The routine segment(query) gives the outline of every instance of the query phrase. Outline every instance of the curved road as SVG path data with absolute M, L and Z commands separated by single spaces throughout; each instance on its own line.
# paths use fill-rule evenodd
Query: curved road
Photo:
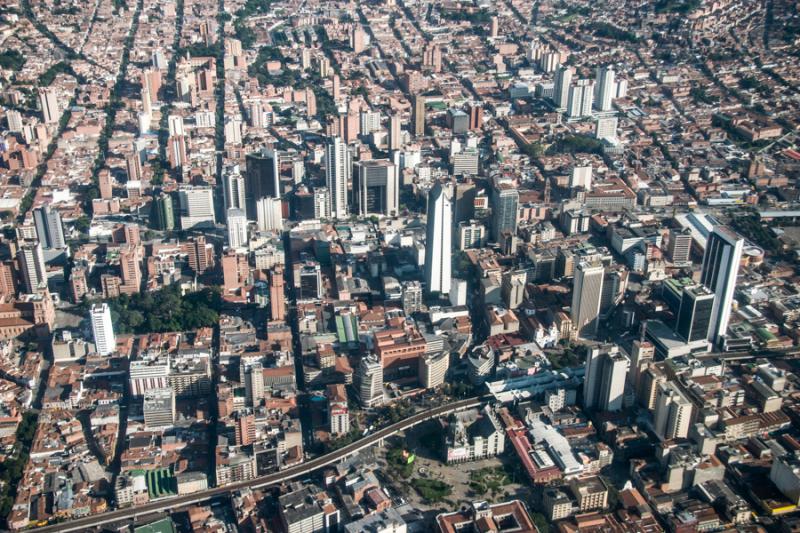
M 258 488 L 276 484 L 301 476 L 305 476 L 318 469 L 330 465 L 359 451 L 420 423 L 455 411 L 477 406 L 492 398 L 491 396 L 476 396 L 423 411 L 380 430 L 340 449 L 278 472 L 262 476 L 249 480 L 208 489 L 188 495 L 164 499 L 135 507 L 116 510 L 47 526 L 36 528 L 36 532 L 60 532 L 81 531 L 115 522 L 132 519 L 136 516 L 143 516 L 167 510 L 173 510 L 183 506 L 204 501 L 235 491 L 247 488 Z

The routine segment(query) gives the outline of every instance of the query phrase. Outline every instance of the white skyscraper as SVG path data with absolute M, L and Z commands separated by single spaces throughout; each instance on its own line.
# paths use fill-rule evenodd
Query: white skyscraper
M 245 209 L 245 179 L 240 173 L 238 165 L 233 165 L 225 170 L 223 181 L 225 201 L 225 208 L 228 209 L 232 208 Z
M 348 206 L 348 185 L 352 172 L 351 157 L 346 145 L 339 136 L 330 138 L 326 144 L 325 157 L 327 187 L 329 192 L 330 215 L 333 219 L 346 219 L 349 213 Z
M 578 80 L 578 82 L 569 88 L 569 95 L 567 107 L 567 114 L 571 117 L 586 117 L 591 116 L 593 103 L 594 83 L 590 80 Z
M 580 187 L 587 191 L 591 191 L 592 187 L 592 183 L 593 171 L 590 162 L 585 162 L 587 163 L 576 164 L 572 167 L 569 184 L 570 188 Z
M 708 237 L 702 265 L 701 283 L 713 291 L 715 295 L 711 318 L 709 326 L 708 340 L 718 343 L 727 330 L 735 291 L 738 272 L 741 262 L 744 240 L 726 227 L 717 225 Z
M 315 219 L 327 219 L 331 218 L 330 207 L 330 193 L 327 187 L 316 187 L 313 192 L 313 197 L 314 215 Z
M 425 249 L 425 277 L 428 293 L 438 292 L 443 295 L 449 294 L 451 285 L 452 266 L 451 268 L 452 250 L 451 242 L 453 230 L 452 226 L 453 206 L 453 188 L 451 184 L 444 184 L 438 181 L 430 191 L 428 196 L 427 219 L 427 237 Z
M 66 247 L 66 243 L 63 228 L 62 220 L 60 214 L 57 210 L 53 210 L 49 204 L 48 204 L 34 210 L 34 221 L 37 235 L 43 249 L 62 249 Z
M 366 407 L 380 406 L 383 402 L 383 370 L 381 362 L 375 355 L 369 355 L 362 358 L 357 373 L 357 378 L 360 403 Z
M 236 249 L 246 246 L 248 241 L 247 224 L 247 219 L 244 210 L 237 208 L 231 208 L 226 211 L 227 218 L 228 240 L 229 247 Z
M 43 116 L 43 121 L 46 123 L 57 123 L 61 117 L 61 111 L 56 90 L 50 87 L 38 88 L 39 101 Z
M 261 231 L 281 231 L 283 228 L 282 203 L 279 198 L 263 198 L 256 203 L 258 229 Z
M 692 404 L 673 382 L 664 382 L 658 384 L 654 417 L 654 431 L 661 438 L 667 440 L 687 437 L 692 415 Z
M 181 214 L 181 225 L 183 229 L 190 229 L 199 225 L 212 225 L 216 222 L 214 209 L 213 194 L 213 190 L 209 187 L 194 187 L 190 186 L 179 189 L 178 195 Z
M 615 79 L 615 72 L 612 66 L 598 67 L 595 91 L 595 105 L 599 111 L 608 111 L 612 109 L 612 102 L 616 95 L 617 89 L 617 85 Z
M 587 347 L 585 374 L 583 386 L 584 408 L 602 411 L 617 411 L 622 410 L 626 377 L 630 362 L 618 349 L 616 345 L 608 344 Z
M 604 267 L 600 264 L 595 265 L 585 262 L 580 262 L 575 269 L 571 314 L 572 322 L 580 337 L 594 337 L 597 331 L 604 276 Z
M 93 336 L 97 353 L 101 355 L 108 355 L 114 352 L 116 348 L 116 342 L 111 315 L 110 308 L 106 303 L 92 305 L 90 312 L 90 317 Z
M 617 135 L 618 117 L 605 117 L 603 118 L 599 118 L 596 123 L 595 134 L 595 139 L 611 139 L 616 138 Z
M 38 242 L 22 244 L 18 252 L 17 257 L 22 278 L 24 291 L 28 294 L 32 294 L 47 283 L 47 277 L 45 263 L 42 249 L 42 245 Z
M 569 91 L 574 73 L 574 67 L 561 66 L 557 71 L 555 76 L 554 93 L 553 99 L 555 104 L 558 109 L 566 109 L 568 104 Z

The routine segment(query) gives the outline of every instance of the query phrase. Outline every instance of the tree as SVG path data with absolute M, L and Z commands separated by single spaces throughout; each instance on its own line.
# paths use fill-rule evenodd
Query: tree
M 122 296 L 109 301 L 113 320 L 118 332 L 141 334 L 155 332 L 194 330 L 203 327 L 213 327 L 217 322 L 222 304 L 221 295 L 217 289 L 207 288 L 182 296 L 177 286 L 169 286 L 157 291 Z
M 85 216 L 81 216 L 73 222 L 73 226 L 77 232 L 84 234 L 87 233 L 91 225 L 91 222 L 89 218 Z
M 414 478 L 411 482 L 412 487 L 422 496 L 425 501 L 433 503 L 441 501 L 452 493 L 452 487 L 448 484 L 442 481 L 423 478 Z
M 531 517 L 536 527 L 540 533 L 549 533 L 550 529 L 549 523 L 547 519 L 543 514 L 539 513 L 532 513 Z

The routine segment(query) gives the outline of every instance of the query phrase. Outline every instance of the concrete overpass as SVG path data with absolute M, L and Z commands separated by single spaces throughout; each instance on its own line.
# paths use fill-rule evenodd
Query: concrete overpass
M 364 449 L 380 443 L 385 439 L 415 426 L 425 421 L 461 410 L 479 406 L 493 398 L 489 395 L 464 399 L 417 413 L 401 421 L 379 430 L 340 449 L 284 470 L 245 481 L 233 483 L 220 487 L 211 488 L 188 495 L 162 499 L 135 507 L 120 509 L 37 528 L 36 532 L 63 532 L 84 531 L 88 529 L 101 526 L 167 511 L 173 511 L 185 506 L 202 502 L 242 489 L 262 488 L 281 483 L 295 478 L 307 476 L 316 470 L 331 465 Z

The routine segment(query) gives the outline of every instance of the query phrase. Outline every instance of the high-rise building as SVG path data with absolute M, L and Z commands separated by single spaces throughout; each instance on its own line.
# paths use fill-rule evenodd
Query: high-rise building
M 315 187 L 312 194 L 313 201 L 314 217 L 316 219 L 331 219 L 330 204 L 330 198 L 329 200 L 330 193 L 327 187 Z
M 257 216 L 256 204 L 259 199 L 267 197 L 276 198 L 280 197 L 280 176 L 277 156 L 272 149 L 262 148 L 246 155 L 245 199 L 246 213 L 248 220 L 256 220 Z
M 108 169 L 102 169 L 98 174 L 98 186 L 101 199 L 108 200 L 112 199 L 113 195 L 113 177 Z
M 622 273 L 616 270 L 610 269 L 605 271 L 603 282 L 600 307 L 600 317 L 603 319 L 608 318 L 616 307 L 620 300 L 624 291 L 624 283 Z
M 640 376 L 639 383 L 636 393 L 639 404 L 651 411 L 655 410 L 657 395 L 658 385 L 666 381 L 667 377 L 665 372 L 656 364 L 652 364 L 647 366 Z
M 147 352 L 140 355 L 139 359 L 130 362 L 129 373 L 129 389 L 132 396 L 137 397 L 143 396 L 147 390 L 165 388 L 169 387 L 170 361 L 169 354 L 151 353 Z
M 693 405 L 673 382 L 663 382 L 658 384 L 656 396 L 656 402 L 654 416 L 654 431 L 661 439 L 668 440 L 687 437 L 691 421 Z
M 669 232 L 668 252 L 673 263 L 677 265 L 681 265 L 691 263 L 691 253 L 692 239 L 691 232 L 688 228 L 678 229 L 672 228 Z
M 163 231 L 170 231 L 174 229 L 175 219 L 172 198 L 169 194 L 163 192 L 154 197 L 151 208 L 150 219 L 150 225 L 155 229 Z
M 167 143 L 167 154 L 170 167 L 174 169 L 180 169 L 187 165 L 188 161 L 188 157 L 186 145 L 186 135 L 175 135 L 169 137 Z
M 15 269 L 13 261 L 4 261 L 0 263 L 0 299 L 10 296 L 16 296 L 17 290 L 17 286 Z
M 66 247 L 62 221 L 60 213 L 56 210 L 53 210 L 49 204 L 45 205 L 34 210 L 34 219 L 37 235 L 43 249 L 62 249 Z
M 97 353 L 104 356 L 113 353 L 116 349 L 116 342 L 110 308 L 106 303 L 92 305 L 90 312 L 90 318 L 94 342 Z
M 143 98 L 145 93 L 146 93 L 150 103 L 153 103 L 159 101 L 159 93 L 162 83 L 162 78 L 161 71 L 156 68 L 146 68 L 141 75 L 141 79 Z
M 138 181 L 142 179 L 142 172 L 141 161 L 138 153 L 134 152 L 126 157 L 126 174 L 129 181 Z
M 655 354 L 655 348 L 653 344 L 647 341 L 637 339 L 632 342 L 629 356 L 631 363 L 629 373 L 629 381 L 635 391 L 638 391 L 642 375 L 649 364 L 653 362 Z
M 401 149 L 402 137 L 401 119 L 400 114 L 394 113 L 390 116 L 389 123 L 389 137 L 388 146 L 390 151 Z
M 237 249 L 231 249 L 221 259 L 221 263 L 223 274 L 223 288 L 226 293 L 238 292 L 245 284 L 251 283 L 250 270 L 248 262 L 248 254 L 232 251 Z
M 405 315 L 410 315 L 421 310 L 422 306 L 422 288 L 420 282 L 415 280 L 411 280 L 403 283 L 402 288 L 402 304 Z
M 196 186 L 190 186 L 179 189 L 178 194 L 181 216 L 181 225 L 182 229 L 191 229 L 197 226 L 203 226 L 214 225 L 216 221 L 215 216 L 213 196 L 213 191 L 210 187 Z
M 629 361 L 618 349 L 617 345 L 608 344 L 604 345 L 587 346 L 587 350 L 583 388 L 584 408 L 599 411 L 618 411 L 622 409 L 625 389 L 625 384 Z
M 354 191 L 357 213 L 361 216 L 393 216 L 397 214 L 399 206 L 399 184 L 395 165 L 387 160 L 368 160 L 356 162 L 355 167 L 355 180 Z
M 772 461 L 769 477 L 772 482 L 775 486 L 788 500 L 792 506 L 797 506 L 800 502 L 800 459 L 795 452 L 779 457 L 775 457 Z M 783 530 L 792 529 L 788 527 Z
M 518 213 L 519 197 L 518 190 L 510 184 L 504 183 L 498 183 L 492 190 L 492 229 L 494 242 L 500 242 L 501 235 L 506 232 L 516 235 Z
M 267 197 L 259 200 L 256 205 L 257 215 L 257 226 L 260 231 L 282 231 L 283 227 L 283 223 L 282 200 L 278 198 L 273 198 Z
M 597 73 L 594 98 L 597 109 L 601 111 L 610 111 L 612 108 L 612 102 L 616 94 L 617 87 L 615 79 L 615 72 L 613 66 L 597 67 Z
M 321 269 L 320 264 L 314 261 L 307 261 L 294 264 L 294 280 L 295 286 L 299 291 L 299 299 L 317 299 L 321 298 L 324 292 L 324 288 L 322 284 Z
M 189 268 L 198 274 L 201 274 L 214 265 L 214 249 L 213 244 L 206 242 L 205 236 L 199 234 L 184 245 L 187 251 Z
M 464 134 L 469 130 L 470 117 L 462 109 L 452 108 L 447 111 L 446 120 L 447 126 L 452 129 L 453 134 L 459 135 Z
M 86 276 L 86 268 L 77 266 L 72 269 L 70 276 L 70 293 L 73 303 L 80 303 L 85 295 L 89 293 L 89 288 Z
M 350 46 L 355 54 L 359 54 L 365 49 L 367 37 L 365 32 L 360 24 L 355 24 L 352 29 L 350 33 Z
M 257 360 L 247 360 L 243 359 L 240 364 L 240 381 L 245 384 L 245 396 L 246 404 L 252 407 L 259 406 L 264 396 L 265 390 L 263 368 L 263 364 Z
M 226 217 L 228 236 L 228 244 L 230 248 L 236 249 L 241 248 L 246 246 L 248 241 L 248 233 L 247 228 L 248 222 L 244 210 L 237 208 L 231 208 L 226 211 Z
M 378 111 L 374 111 L 366 109 L 362 109 L 359 116 L 360 118 L 360 130 L 362 135 L 367 135 L 381 129 L 381 115 Z
M 615 98 L 620 99 L 624 99 L 627 95 L 628 82 L 625 78 L 620 78 L 616 84 L 616 89 Z
M 617 137 L 618 117 L 602 117 L 597 119 L 595 130 L 595 138 L 600 140 L 607 139 L 614 139 Z
M 44 123 L 49 124 L 60 122 L 61 114 L 61 109 L 59 104 L 58 95 L 55 88 L 49 87 L 42 87 L 38 89 L 39 102 L 42 112 Z
M 33 294 L 39 289 L 45 287 L 47 282 L 47 276 L 45 263 L 41 244 L 38 242 L 30 242 L 22 244 L 17 253 L 17 257 L 19 265 L 19 270 L 23 282 L 22 287 L 26 294 Z
M 569 102 L 569 93 L 575 71 L 574 67 L 562 66 L 556 71 L 555 79 L 553 99 L 557 109 L 566 110 Z
M 594 96 L 594 84 L 592 80 L 581 79 L 569 87 L 569 94 L 567 106 L 567 115 L 574 118 L 587 117 L 591 116 Z
M 251 127 L 258 128 L 263 128 L 267 125 L 264 119 L 264 109 L 261 100 L 254 100 L 249 103 L 248 109 L 248 113 L 249 123 Z
M 427 46 L 423 52 L 423 67 L 429 67 L 434 72 L 441 72 L 442 66 L 442 52 L 440 47 L 437 43 L 432 43 Z
M 479 155 L 479 151 L 475 148 L 465 148 L 450 154 L 450 161 L 452 168 L 452 173 L 454 176 L 475 175 L 479 174 L 479 164 L 480 160 Z
M 284 286 L 285 284 L 284 271 L 282 265 L 276 265 L 270 273 L 270 298 L 271 320 L 276 321 L 284 321 L 286 317 L 285 300 Z
M 715 294 L 701 284 L 693 287 L 684 287 L 682 295 L 676 325 L 676 333 L 687 342 L 692 342 L 707 339 L 714 304 Z
M 427 353 L 419 358 L 419 382 L 421 386 L 427 389 L 435 388 L 443 384 L 449 367 L 450 359 L 450 354 L 448 350 L 442 350 L 430 353 Z
M 334 436 L 347 434 L 350 430 L 350 421 L 347 394 L 344 384 L 332 384 L 327 386 L 326 395 L 328 406 L 329 430 L 330 434 Z
M 425 113 L 426 97 L 422 95 L 418 94 L 414 96 L 413 103 L 413 118 L 414 134 L 417 138 L 425 135 Z
M 468 105 L 469 121 L 469 130 L 476 131 L 481 129 L 483 124 L 483 109 L 479 103 L 472 103 Z
M 581 163 L 572 166 L 570 175 L 569 188 L 581 188 L 587 191 L 591 191 L 592 187 L 593 170 L 591 164 Z
M 346 219 L 349 213 L 348 204 L 348 185 L 350 181 L 352 170 L 351 157 L 347 146 L 339 136 L 329 138 L 326 144 L 325 155 L 326 182 L 329 193 L 330 216 L 335 219 Z
M 457 224 L 472 220 L 475 216 L 475 202 L 478 191 L 474 181 L 470 179 L 455 182 L 455 195 L 454 222 Z
M 511 270 L 503 274 L 502 281 L 502 294 L 504 303 L 508 309 L 517 309 L 523 301 L 524 297 L 527 275 L 527 271 L 523 270 Z
M 599 323 L 600 306 L 602 297 L 605 270 L 602 264 L 592 264 L 581 260 L 574 272 L 574 276 L 571 312 L 571 319 L 579 337 L 586 338 L 591 338 L 596 335 Z
M 373 355 L 369 355 L 362 358 L 357 373 L 359 397 L 360 403 L 365 407 L 373 407 L 382 405 L 384 400 L 383 389 L 383 368 L 381 363 L 377 356 Z
M 256 431 L 255 416 L 251 413 L 246 413 L 239 411 L 234 417 L 234 435 L 236 444 L 240 446 L 247 446 L 253 443 L 256 439 Z
M 245 178 L 240 174 L 238 165 L 234 165 L 226 168 L 223 177 L 223 181 L 225 204 L 226 210 L 231 208 L 246 209 Z
M 167 428 L 173 425 L 176 416 L 175 393 L 171 388 L 147 389 L 144 394 L 143 407 L 143 413 L 145 428 L 150 429 L 156 429 Z
M 139 258 L 139 252 L 136 247 L 126 243 L 120 250 L 120 269 L 122 282 L 125 287 L 127 293 L 136 293 L 140 292 L 142 277 Z
M 554 72 L 560 66 L 561 60 L 561 56 L 559 52 L 554 51 L 552 52 L 547 52 L 541 55 L 538 63 L 540 70 L 547 73 Z
M 451 264 L 452 256 L 452 245 L 453 189 L 451 184 L 447 184 L 437 181 L 428 194 L 426 243 L 425 250 L 425 278 L 428 293 L 448 294 L 450 290 L 452 270 Z
M 474 219 L 467 221 L 458 222 L 457 228 L 458 238 L 457 236 L 458 249 L 461 250 L 480 248 L 484 246 L 486 242 L 486 229 L 484 225 Z
M 701 275 L 701 283 L 713 291 L 715 295 L 713 308 L 708 333 L 708 339 L 717 344 L 726 333 L 728 326 L 744 244 L 744 240 L 726 227 L 718 226 L 709 234 L 703 259 Z

